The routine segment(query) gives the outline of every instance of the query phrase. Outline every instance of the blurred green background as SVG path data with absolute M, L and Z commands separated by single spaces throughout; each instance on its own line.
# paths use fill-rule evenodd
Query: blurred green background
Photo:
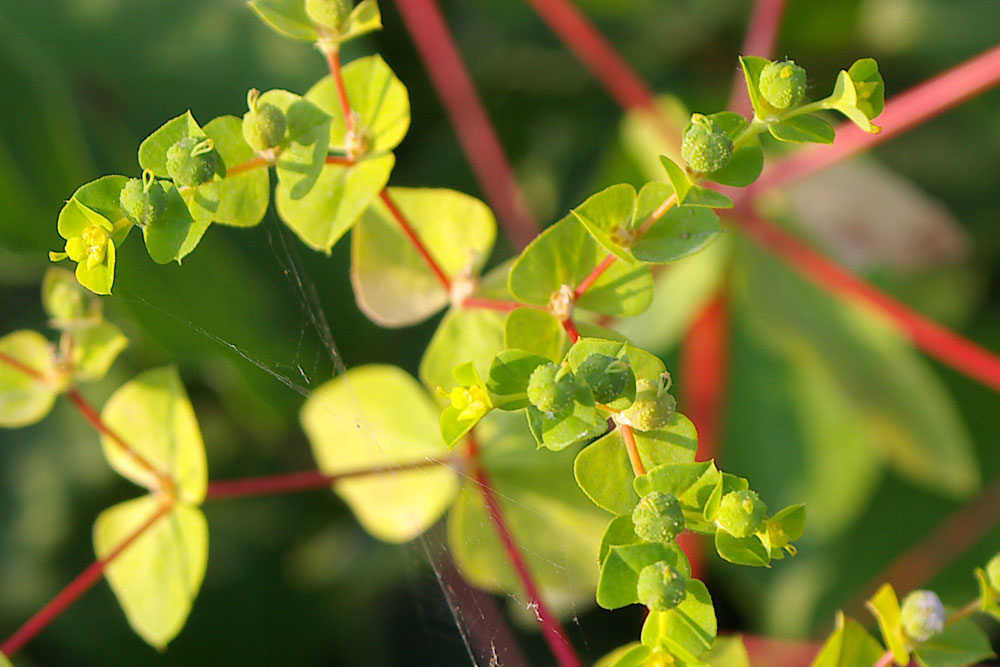
M 819 509 L 796 558 L 762 573 L 710 563 L 710 582 L 723 630 L 815 639 L 829 629 L 833 611 L 939 521 L 1000 475 L 1000 402 L 994 392 L 914 354 L 732 234 L 729 292 L 735 316 L 722 461 L 727 470 L 749 477 L 774 509 L 810 493 Z M 52 0 L 39 4 L 0 0 L 0 332 L 46 327 L 38 296 L 48 250 L 60 248 L 55 215 L 77 186 L 107 173 L 137 174 L 136 146 L 162 122 L 190 108 L 202 124 L 218 115 L 243 113 L 247 88 L 306 90 L 326 72 L 322 58 L 307 44 L 287 41 L 266 28 L 240 0 Z M 206 580 L 186 629 L 162 656 L 131 633 L 109 589 L 101 582 L 18 656 L 17 665 L 465 664 L 470 658 L 426 557 L 442 561 L 443 537 L 437 530 L 422 544 L 388 547 L 366 536 L 333 494 L 310 494 L 209 504 L 211 552 Z M 343 241 L 329 258 L 301 246 L 272 213 L 251 232 L 215 226 L 182 267 L 154 265 L 134 238 L 120 250 L 115 296 L 105 299 L 107 314 L 133 341 L 106 381 L 85 390 L 97 405 L 137 371 L 171 362 L 179 365 L 204 431 L 213 479 L 307 469 L 314 465 L 297 420 L 302 394 L 333 373 L 288 272 L 290 252 L 314 284 L 345 365 L 387 361 L 413 372 L 437 321 L 404 330 L 378 330 L 355 307 Z M 997 210 L 1000 181 L 1000 91 L 991 91 L 885 145 L 849 167 L 800 187 L 772 205 L 779 217 L 899 298 L 994 350 L 1000 350 L 1000 239 Z M 601 186 L 647 178 L 618 108 L 524 3 L 517 0 L 446 0 L 441 4 L 537 218 L 548 224 Z M 89 527 L 100 510 L 137 492 L 106 468 L 93 433 L 70 407 L 60 403 L 51 418 L 31 428 L 0 432 L 0 635 L 7 636 L 93 559 Z M 866 0 L 822 3 L 790 0 L 778 50 L 806 67 L 817 95 L 830 88 L 838 70 L 865 55 L 878 58 L 890 96 L 993 45 L 1000 32 L 996 0 Z M 731 0 L 580 0 L 579 5 L 657 92 L 671 93 L 701 112 L 724 108 L 751 2 Z M 344 59 L 379 51 L 409 89 L 413 116 L 410 133 L 396 153 L 395 185 L 447 187 L 482 196 L 392 2 L 383 2 L 384 31 L 347 48 Z M 639 615 L 579 609 L 567 627 L 587 661 L 637 636 Z M 962 604 L 976 593 L 970 570 L 1000 548 L 1000 529 L 996 528 L 930 582 L 950 604 Z M 924 465 L 939 451 L 964 451 L 965 463 L 938 462 L 958 480 L 948 488 L 906 472 L 907 449 L 924 447 Z M 668 296 L 640 332 L 676 369 L 676 328 Z M 551 662 L 537 633 L 517 627 L 518 639 L 532 665 Z M 460 615 L 475 622 L 479 611 L 463 609 Z M 870 380 L 897 373 L 896 383 Z

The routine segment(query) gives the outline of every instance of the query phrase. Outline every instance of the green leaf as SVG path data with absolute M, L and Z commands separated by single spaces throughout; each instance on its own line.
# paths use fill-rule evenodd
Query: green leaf
M 497 354 L 489 370 L 487 386 L 494 398 L 494 402 L 499 409 L 510 411 L 526 408 L 531 404 L 527 398 L 527 385 L 531 375 L 538 366 L 548 363 L 549 359 L 524 350 L 508 349 Z
M 835 137 L 834 129 L 828 122 L 815 116 L 807 115 L 799 115 L 768 126 L 768 130 L 774 138 L 784 142 L 797 143 L 817 143 L 832 144 Z
M 96 382 L 103 378 L 120 353 L 128 344 L 128 340 L 117 327 L 107 322 L 101 322 L 92 326 L 79 329 L 73 333 L 72 360 L 73 376 L 76 380 L 84 382 Z
M 643 262 L 658 263 L 672 262 L 681 259 L 699 251 L 715 240 L 722 230 L 717 215 L 712 209 L 699 205 L 671 207 L 633 246 L 632 251 L 633 256 Z
M 574 483 L 571 470 L 575 449 L 559 452 L 538 452 L 519 415 L 494 411 L 484 419 L 476 429 L 482 464 L 486 469 L 504 518 L 545 600 L 571 613 L 573 604 L 593 603 L 592 593 L 597 581 L 598 571 L 595 566 L 601 534 L 607 523 L 607 513 L 593 506 Z M 473 481 L 465 483 L 448 519 L 448 542 L 450 551 L 463 577 L 473 585 L 490 591 L 510 593 L 525 604 L 523 588 L 485 506 L 481 487 Z
M 570 345 L 569 337 L 561 323 L 548 311 L 534 308 L 519 308 L 510 312 L 505 320 L 504 331 L 504 347 L 529 351 L 555 362 L 561 361 Z
M 667 174 L 668 178 L 673 189 L 677 196 L 677 204 L 683 204 L 688 193 L 693 185 L 685 169 L 680 166 L 668 157 L 662 154 L 659 158 L 662 165 Z
M 857 61 L 849 68 L 848 73 L 854 85 L 857 96 L 856 106 L 871 120 L 877 117 L 882 113 L 884 106 L 884 81 L 878 70 L 878 63 L 873 58 L 865 58 Z
M 666 156 L 660 155 L 660 161 L 666 171 L 671 184 L 677 195 L 677 205 L 700 206 L 714 208 L 731 208 L 735 205 L 732 200 L 723 194 L 694 184 L 690 180 L 686 171 Z
M 266 165 L 234 174 L 229 173 L 223 180 L 201 186 L 198 190 L 202 192 L 210 191 L 209 198 L 219 202 L 212 218 L 214 222 L 239 227 L 251 227 L 260 223 L 267 211 L 270 194 L 269 170 Z M 249 162 L 257 157 L 256 153 L 245 141 L 242 130 L 242 119 L 228 115 L 215 118 L 205 126 L 204 131 L 215 143 L 215 149 L 229 168 Z
M 368 139 L 369 150 L 376 152 L 389 151 L 396 147 L 406 135 L 410 121 L 410 109 L 407 89 L 378 54 L 352 61 L 342 69 L 342 74 L 345 88 L 352 110 L 361 116 L 356 129 Z M 330 146 L 347 147 L 346 127 L 336 82 L 330 75 L 322 79 L 309 90 L 305 96 L 332 117 L 330 129 Z
M 706 174 L 706 179 L 717 183 L 739 187 L 744 187 L 754 182 L 762 171 L 764 158 L 759 138 L 755 136 L 749 140 L 741 140 L 741 145 L 735 149 L 726 165 L 722 169 Z M 708 117 L 723 128 L 735 142 L 749 124 L 741 115 L 732 112 L 718 112 Z
M 546 229 L 528 245 L 512 266 L 509 278 L 509 290 L 518 299 L 526 303 L 547 307 L 551 296 L 565 284 L 574 289 L 606 258 L 607 252 L 575 217 L 570 215 Z M 640 264 L 632 265 L 616 262 L 607 269 L 575 303 L 580 308 L 614 316 L 630 316 L 643 312 L 652 300 L 653 284 L 648 267 Z
M 368 317 L 382 326 L 406 326 L 427 318 L 449 302 L 448 292 L 383 202 L 379 200 L 365 212 L 352 234 L 352 257 L 351 276 L 358 304 Z M 488 258 L 495 239 L 496 223 L 490 208 L 477 199 L 455 191 L 440 189 L 388 188 L 389 196 L 445 275 L 451 277 L 464 273 L 477 274 Z
M 604 433 L 607 428 L 607 420 L 603 414 L 594 407 L 594 402 L 589 388 L 583 382 L 577 382 L 577 390 L 572 410 L 558 414 L 542 412 L 532 405 L 528 405 L 527 412 L 529 427 L 540 447 L 545 447 L 553 451 L 559 451 L 571 445 L 595 438 Z
M 776 558 L 776 552 L 780 555 L 780 550 L 791 542 L 801 537 L 804 531 L 806 515 L 804 503 L 786 507 L 766 521 L 767 534 L 771 549 L 771 558 Z
M 833 93 L 824 101 L 825 108 L 833 109 L 843 114 L 864 131 L 875 134 L 881 131 L 880 127 L 871 123 L 868 115 L 858 107 L 858 95 L 855 85 L 847 71 L 841 70 L 838 76 Z
M 207 486 L 207 465 L 203 440 L 194 412 L 176 369 L 171 366 L 144 372 L 118 389 L 106 402 L 101 414 L 103 423 L 135 452 L 159 472 L 168 474 L 173 479 L 180 499 L 190 504 L 200 504 L 204 499 Z M 106 434 L 101 434 L 101 442 L 105 456 L 112 468 L 128 479 L 151 490 L 159 489 L 161 480 L 121 447 L 118 441 Z
M 130 625 L 139 636 L 161 651 L 183 628 L 202 583 L 207 565 L 208 549 L 208 525 L 203 513 L 198 509 L 182 503 L 176 503 L 106 566 L 104 574 L 124 611 Z M 93 536 L 95 553 L 99 559 L 106 558 L 161 510 L 163 499 L 150 495 L 116 505 L 102 512 L 95 522 Z
M 910 658 L 907 648 L 907 643 L 902 624 L 900 606 L 895 592 L 891 584 L 885 583 L 878 590 L 866 603 L 867 607 L 877 619 L 883 639 L 887 643 L 893 654 L 895 661 L 903 665 L 908 665 Z
M 689 579 L 687 583 L 687 597 L 676 607 L 664 612 L 650 612 L 642 628 L 642 643 L 646 646 L 652 648 L 660 646 L 683 657 L 697 659 L 708 651 L 714 643 L 717 631 L 717 622 L 711 598 L 705 585 L 697 579 Z
M 572 215 L 581 222 L 596 240 L 606 249 L 621 259 L 630 263 L 635 261 L 630 252 L 622 240 L 633 226 L 637 196 L 635 189 L 630 184 L 617 184 L 593 195 L 571 211 Z
M 42 419 L 50 412 L 58 392 L 55 382 L 39 380 L 0 360 L 0 427 L 11 428 L 26 426 Z M 54 378 L 56 372 L 54 351 L 47 340 L 38 332 L 23 329 L 0 337 L 0 353 L 17 361 L 47 377 Z
M 428 389 L 433 390 L 440 386 L 448 386 L 451 381 L 453 368 L 460 363 L 472 361 L 481 376 L 486 376 L 495 355 L 503 349 L 502 331 L 504 316 L 502 312 L 486 309 L 452 309 L 445 315 L 426 349 L 419 368 L 419 377 Z
M 686 528 L 711 534 L 715 532 L 714 527 L 704 522 L 694 524 L 691 518 L 703 515 L 705 508 L 713 494 L 718 487 L 721 476 L 713 461 L 701 462 L 669 463 L 647 469 L 647 474 L 636 477 L 634 487 L 639 497 L 655 491 L 672 494 L 680 501 L 687 516 Z
M 939 634 L 915 646 L 913 652 L 924 667 L 963 667 L 980 663 L 984 660 L 995 656 L 988 637 L 972 618 L 967 617 L 950 624 Z
M 102 318 L 100 301 L 92 296 L 88 291 L 82 289 L 72 273 L 64 269 L 53 267 L 47 270 L 42 283 L 42 305 L 50 319 L 49 324 L 58 329 L 74 329 L 88 326 L 100 322 Z
M 160 181 L 166 196 L 166 205 L 162 215 L 156 223 L 148 225 L 142 229 L 143 236 L 148 254 L 157 263 L 164 264 L 174 260 L 180 263 L 181 259 L 196 247 L 211 221 L 211 216 L 196 222 L 192 216 L 187 202 L 170 181 Z M 195 197 L 201 188 L 189 190 L 189 195 Z
M 601 542 L 598 559 L 599 564 L 603 565 L 612 547 L 644 543 L 642 539 L 637 536 L 634 531 L 634 525 L 630 514 L 622 514 L 611 520 L 605 531 Z
M 439 460 L 448 457 L 448 449 L 440 436 L 437 407 L 429 395 L 411 376 L 394 366 L 369 365 L 352 369 L 317 388 L 307 400 L 301 411 L 301 421 L 321 470 L 327 474 L 373 469 L 388 469 L 388 473 L 338 481 L 332 486 L 351 508 L 364 528 L 377 538 L 392 542 L 406 542 L 433 525 L 451 503 L 459 486 L 455 473 L 444 465 L 411 470 L 390 470 L 396 466 Z
M 124 176 L 114 175 L 109 175 L 101 177 L 82 186 L 74 193 L 73 198 L 90 210 L 96 213 L 111 223 L 113 229 L 125 216 L 119 204 L 121 190 L 128 179 Z M 112 237 L 116 245 L 120 246 L 128 232 L 127 227 L 113 231 Z
M 700 657 L 712 667 L 751 667 L 749 655 L 740 635 L 717 637 L 710 652 Z
M 986 571 L 981 568 L 976 568 L 974 573 L 980 592 L 980 610 L 998 620 L 1000 620 L 1000 605 L 997 604 L 998 593 L 993 588 L 990 582 Z
M 837 612 L 837 628 L 827 640 L 810 667 L 871 667 L 880 659 L 884 652 L 883 647 L 856 621 L 845 616 L 842 612 Z
M 293 200 L 286 186 L 279 183 L 276 189 L 275 198 L 278 214 L 303 242 L 314 249 L 329 253 L 338 240 L 351 228 L 387 184 L 395 159 L 392 153 L 363 159 L 352 166 L 329 164 L 324 166 L 315 184 L 305 196 Z
M 304 41 L 315 41 L 319 38 L 319 34 L 306 13 L 304 2 L 300 0 L 250 0 L 249 5 L 264 23 L 279 33 L 287 37 Z
M 297 199 L 304 197 L 315 184 L 325 164 L 329 143 L 330 115 L 310 100 L 285 90 L 276 89 L 264 92 L 259 99 L 259 104 L 273 104 L 285 114 L 287 128 L 275 164 L 278 181 L 285 187 L 290 198 Z
M 110 233 L 114 231 L 113 223 L 108 219 L 99 213 L 83 204 L 74 195 L 63 207 L 58 215 L 57 230 L 60 235 L 67 240 L 80 236 L 85 229 L 95 225 L 103 228 Z M 103 177 L 106 179 L 110 178 L 117 179 L 123 185 L 126 180 L 125 177 Z
M 653 654 L 651 650 L 637 642 L 633 642 L 619 648 L 604 656 L 595 663 L 594 667 L 646 667 L 650 658 Z
M 375 30 L 381 29 L 382 25 L 380 12 L 376 0 L 362 0 L 351 12 L 341 30 L 336 36 L 336 41 L 341 43 Z
M 473 362 L 466 362 L 455 367 L 453 374 L 458 389 L 463 390 L 460 394 L 459 405 L 455 405 L 455 400 L 442 411 L 439 421 L 442 437 L 450 448 L 460 441 L 493 407 L 486 387 L 479 375 Z
M 168 121 L 141 142 L 138 151 L 138 158 L 140 166 L 144 169 L 149 169 L 157 176 L 164 178 L 169 178 L 166 166 L 166 154 L 169 148 L 177 142 L 187 137 L 206 138 L 207 136 L 195 120 L 190 111 L 186 112 Z
M 754 535 L 742 538 L 735 537 L 723 530 L 717 530 L 715 534 L 715 548 L 720 557 L 727 561 L 741 565 L 764 567 L 769 567 L 770 559 L 770 549 L 764 546 L 760 539 Z
M 616 357 L 623 355 L 628 361 L 636 378 L 644 378 L 658 383 L 667 369 L 662 361 L 654 355 L 650 353 L 620 341 L 606 340 L 594 338 L 580 338 L 571 348 L 565 358 L 574 373 L 586 359 L 593 354 L 602 354 L 607 356 Z
M 690 577 L 690 565 L 682 550 L 674 543 L 667 544 L 643 542 L 636 544 L 614 545 L 610 547 L 602 563 L 596 595 L 597 604 L 606 609 L 615 609 L 639 602 L 637 587 L 639 574 L 645 566 L 660 561 L 666 561 L 676 570 L 686 577 Z
M 574 468 L 575 477 L 582 490 L 600 507 L 616 514 L 629 513 L 640 498 L 633 490 L 634 473 L 619 429 L 615 429 L 587 447 L 578 455 Z M 643 432 L 634 431 L 637 447 L 644 466 L 651 471 L 663 465 L 692 462 L 696 454 L 696 435 L 693 424 L 683 415 L 675 413 L 664 430 Z
M 749 97 L 756 116 L 763 119 L 768 118 L 778 112 L 760 94 L 758 87 L 761 72 L 771 62 L 767 59 L 755 56 L 740 56 L 739 58 L 744 75 Z

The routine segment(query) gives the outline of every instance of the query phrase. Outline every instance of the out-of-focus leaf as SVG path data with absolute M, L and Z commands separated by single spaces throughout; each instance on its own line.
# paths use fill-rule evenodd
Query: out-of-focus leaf
M 37 379 L 0 360 L 0 427 L 12 428 L 25 426 L 41 419 L 49 413 L 59 392 L 53 383 Z M 54 377 L 55 360 L 52 348 L 48 342 L 41 334 L 34 331 L 22 330 L 0 337 L 0 352 L 47 377 Z
M 900 606 L 895 592 L 891 584 L 885 583 L 878 590 L 865 604 L 876 618 L 884 640 L 892 651 L 895 661 L 903 665 L 907 665 L 910 659 L 905 632 L 902 623 Z
M 913 652 L 924 667 L 963 667 L 980 663 L 984 660 L 995 656 L 988 637 L 972 618 L 967 617 L 948 625 L 941 633 L 915 645 Z
M 452 369 L 460 363 L 472 361 L 481 377 L 487 377 L 494 356 L 503 349 L 503 314 L 493 309 L 451 309 L 442 320 L 424 353 L 419 369 L 420 380 L 432 391 L 439 387 L 448 387 L 451 383 Z
M 175 503 L 166 514 L 160 517 L 105 567 L 105 576 L 121 605 L 132 628 L 148 643 L 161 651 L 178 634 L 185 624 L 204 577 L 208 554 L 208 528 L 206 519 L 200 510 L 183 503 Z M 94 549 L 98 558 L 106 558 L 161 510 L 162 499 L 152 496 L 146 496 L 113 506 L 100 514 L 94 526 Z
M 534 308 L 518 308 L 507 315 L 504 327 L 504 347 L 528 351 L 544 357 L 554 362 L 560 362 L 570 345 L 569 338 L 563 326 L 552 314 L 547 311 Z
M 302 407 L 301 420 L 321 470 L 326 474 L 372 469 L 390 469 L 394 466 L 433 461 L 448 457 L 448 448 L 440 436 L 437 407 L 427 392 L 410 376 L 396 366 L 370 365 L 352 369 L 317 388 Z M 447 467 L 431 465 L 427 468 L 394 471 L 336 482 L 333 486 L 351 508 L 364 528 L 374 536 L 390 542 L 405 542 L 417 536 L 434 523 L 451 503 L 459 486 L 455 473 Z
M 266 24 L 277 32 L 287 37 L 304 41 L 315 41 L 320 36 L 306 12 L 304 2 L 300 0 L 251 0 L 248 4 L 261 19 Z
M 855 620 L 847 617 L 841 612 L 837 613 L 837 627 L 827 640 L 810 667 L 870 667 L 880 659 L 884 652 L 883 647 Z
M 80 329 L 74 333 L 72 353 L 73 376 L 78 380 L 85 382 L 96 382 L 103 378 L 120 353 L 128 344 L 128 340 L 117 327 L 107 322 L 101 322 L 92 326 Z

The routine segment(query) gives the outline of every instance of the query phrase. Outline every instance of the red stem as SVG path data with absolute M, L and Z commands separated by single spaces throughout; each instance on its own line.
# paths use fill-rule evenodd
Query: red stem
M 742 635 L 742 640 L 752 663 L 756 665 L 780 665 L 784 667 L 807 667 L 811 664 L 821 646 L 812 642 L 786 640 L 748 635 Z
M 339 47 L 336 46 L 324 49 L 324 51 L 330 72 L 335 81 L 344 119 L 346 132 L 350 133 L 355 130 L 355 124 L 351 106 L 343 79 L 339 51 Z
M 608 268 L 613 265 L 617 257 L 613 254 L 608 254 L 608 256 L 578 285 L 574 292 L 574 300 L 579 299 Z
M 631 466 L 635 475 L 637 476 L 646 474 L 637 445 L 632 427 L 627 424 L 620 424 L 619 426 Z
M 139 537 L 167 513 L 171 508 L 170 503 L 165 503 L 138 528 L 103 558 L 95 561 L 73 580 L 48 603 L 7 639 L 0 647 L 0 651 L 7 657 L 11 657 L 56 619 L 84 593 L 88 590 L 101 578 L 106 567 Z
M 956 558 L 978 542 L 1000 523 L 1000 478 L 998 478 L 975 499 L 941 521 L 928 536 L 899 556 L 872 580 L 848 606 L 853 610 L 863 610 L 864 602 L 884 582 L 890 583 L 899 591 L 910 591 L 924 584 Z
M 887 317 L 922 350 L 939 361 L 995 390 L 1000 392 L 1000 356 L 952 332 L 874 288 L 769 222 L 754 214 L 745 207 L 741 207 L 735 220 L 756 241 L 779 255 L 820 286 L 841 296 L 868 305 Z
M 0 361 L 10 366 L 24 374 L 29 376 L 41 383 L 46 384 L 48 383 L 46 376 L 41 372 L 33 368 L 17 359 L 0 351 Z
M 1000 44 L 981 54 L 894 97 L 887 102 L 883 112 L 875 121 L 884 128 L 878 135 L 867 133 L 849 122 L 842 123 L 836 130 L 836 138 L 832 147 L 816 145 L 801 149 L 788 158 L 773 163 L 753 185 L 740 193 L 740 200 L 765 190 L 790 183 L 888 140 L 921 123 L 1000 83 Z
M 409 463 L 328 474 L 317 471 L 304 471 L 268 476 L 216 481 L 209 484 L 205 500 L 218 500 L 279 494 L 318 489 L 325 489 L 337 481 L 357 477 L 389 474 L 418 469 L 446 465 L 450 460 L 429 459 Z
M 754 5 L 740 55 L 751 55 L 770 58 L 774 52 L 782 16 L 785 8 L 786 0 L 757 0 Z M 744 116 L 752 115 L 752 107 L 746 89 L 742 68 L 737 68 L 734 78 L 728 108 Z
M 352 158 L 345 156 L 328 155 L 325 159 L 325 164 L 332 164 L 346 166 L 353 166 L 357 162 Z
M 672 143 L 680 145 L 680 132 L 664 119 L 655 103 L 653 93 L 643 81 L 577 8 L 566 0 L 526 0 L 555 34 L 594 75 L 619 106 L 624 110 L 639 109 L 646 111 L 650 120 L 654 122 L 663 136 Z
M 475 478 L 482 493 L 488 512 L 509 559 L 515 570 L 536 613 L 546 641 L 561 667 L 582 667 L 582 663 L 576 653 L 566 634 L 543 600 L 518 546 L 505 520 L 493 487 L 486 471 L 478 462 L 478 445 L 471 436 L 468 440 L 469 458 L 473 465 Z
M 891 649 L 887 650 L 873 666 L 874 667 L 888 667 L 891 665 L 895 664 L 894 659 L 894 655 Z
M 450 291 L 451 287 L 451 281 L 438 264 L 424 245 L 414 229 L 400 210 L 392 200 L 387 190 L 384 189 L 380 195 L 383 202 L 397 221 L 418 252 L 423 258 L 429 267 L 439 279 L 445 289 Z
M 680 384 L 684 393 L 684 411 L 698 428 L 698 460 L 708 460 L 718 457 L 722 418 L 728 381 L 729 321 L 727 304 L 721 292 L 709 302 L 698 316 L 684 338 L 680 360 Z
M 261 156 L 259 156 L 237 165 L 227 168 L 226 173 L 226 179 L 254 169 L 268 165 L 271 163 L 271 159 Z
M 462 306 L 466 308 L 480 308 L 508 312 L 524 307 L 540 308 L 539 307 L 518 302 L 498 300 L 478 297 L 468 297 L 462 302 Z
M 457 47 L 435 0 L 397 0 L 397 6 L 427 71 L 455 128 L 464 151 L 491 206 L 496 212 L 508 236 L 516 247 L 525 247 L 538 232 L 538 227 L 517 184 L 505 154 L 465 67 Z
M 576 342 L 580 339 L 580 334 L 571 317 L 561 321 L 562 325 L 568 336 L 572 344 Z
M 167 473 L 160 470 L 133 448 L 120 436 L 105 424 L 96 410 L 83 396 L 76 387 L 72 387 L 64 393 L 67 397 L 90 424 L 100 433 L 108 437 L 128 456 L 137 464 L 153 475 L 160 481 L 161 485 L 173 486 L 172 477 Z

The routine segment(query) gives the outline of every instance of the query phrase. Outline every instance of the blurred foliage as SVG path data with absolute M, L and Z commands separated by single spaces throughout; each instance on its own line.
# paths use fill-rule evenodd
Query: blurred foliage
M 136 148 L 153 129 L 189 108 L 202 120 L 242 110 L 248 87 L 305 92 L 327 72 L 321 57 L 307 46 L 286 41 L 262 26 L 241 0 L 208 3 L 191 0 L 49 0 L 43 12 L 36 4 L 0 0 L 0 203 L 0 335 L 22 327 L 45 328 L 38 292 L 49 250 L 61 247 L 55 215 L 78 185 L 108 172 L 137 176 Z M 217 227 L 181 267 L 153 265 L 134 239 L 120 249 L 116 295 L 105 300 L 107 316 L 133 341 L 107 379 L 86 391 L 97 405 L 142 369 L 177 363 L 204 431 L 213 479 L 309 468 L 314 464 L 296 417 L 304 396 L 342 364 L 395 363 L 413 373 L 436 323 L 388 331 L 370 324 L 356 307 L 347 274 L 347 243 L 338 244 L 331 259 L 300 244 L 272 213 L 252 232 Z M 18 656 L 18 665 L 107 664 L 409 664 L 428 654 L 439 664 L 464 664 L 468 654 L 425 556 L 441 561 L 445 540 L 440 528 L 413 546 L 386 546 L 366 536 L 334 494 L 222 502 L 205 507 L 212 535 L 206 580 L 186 629 L 162 656 L 133 636 L 106 584 L 99 585 Z M 745 306 L 745 275 L 735 275 L 733 348 L 723 464 L 737 474 L 751 476 L 768 503 L 797 502 L 808 479 L 825 480 L 827 521 L 807 530 L 798 557 L 766 572 L 714 566 L 709 584 L 720 610 L 720 629 L 812 637 L 829 630 L 835 610 L 963 501 L 918 487 L 897 473 L 873 469 L 826 470 L 821 461 L 846 458 L 857 432 L 850 423 L 811 439 L 789 395 L 810 393 L 816 407 L 836 399 L 820 363 L 789 354 Z M 597 189 L 622 181 L 642 184 L 643 172 L 620 131 L 622 113 L 525 4 L 514 0 L 446 0 L 442 6 L 537 217 L 548 225 Z M 964 240 L 958 249 L 902 266 L 877 253 L 859 268 L 878 285 L 994 350 L 1000 350 L 1000 235 L 996 235 L 996 156 L 1000 151 L 1000 91 L 993 90 L 873 151 L 874 161 L 908 181 L 946 213 L 933 229 Z M 92 560 L 90 529 L 100 510 L 138 494 L 104 466 L 95 433 L 62 401 L 50 419 L 29 429 L 0 431 L 0 634 L 6 636 Z M 777 51 L 805 66 L 816 90 L 830 89 L 839 66 L 860 56 L 876 57 L 892 95 L 993 45 L 997 23 L 994 0 L 847 0 L 830 4 L 791 0 Z M 579 5 L 658 92 L 671 93 L 696 111 L 724 108 L 751 2 L 731 0 L 580 0 Z M 482 196 L 392 2 L 384 2 L 384 31 L 348 47 L 344 60 L 378 51 L 410 90 L 411 132 L 398 151 L 393 185 L 450 187 Z M 948 390 L 937 397 L 969 438 L 984 484 L 1000 476 L 996 394 L 947 369 L 931 364 L 923 372 Z M 971 570 L 998 549 L 1000 528 L 928 582 L 950 605 L 976 595 Z M 639 620 L 579 609 L 570 637 L 597 657 L 621 642 L 620 625 L 633 637 Z M 832 229 L 779 203 L 783 216 L 848 262 L 841 243 L 851 227 Z M 798 324 L 770 318 L 766 325 L 835 335 L 823 322 L 837 306 L 817 297 L 816 311 L 794 311 Z M 325 311 L 339 355 L 333 363 L 311 322 L 314 307 Z M 551 660 L 536 633 L 518 634 L 533 665 Z M 863 240 L 906 223 L 887 214 L 873 216 Z M 756 261 L 768 279 L 812 290 L 782 268 Z M 694 278 L 714 285 L 719 269 L 706 268 Z M 810 464 L 803 443 L 823 444 Z M 675 339 L 679 327 L 660 320 Z M 502 240 L 495 260 L 509 253 Z M 760 254 L 736 244 L 737 254 Z

